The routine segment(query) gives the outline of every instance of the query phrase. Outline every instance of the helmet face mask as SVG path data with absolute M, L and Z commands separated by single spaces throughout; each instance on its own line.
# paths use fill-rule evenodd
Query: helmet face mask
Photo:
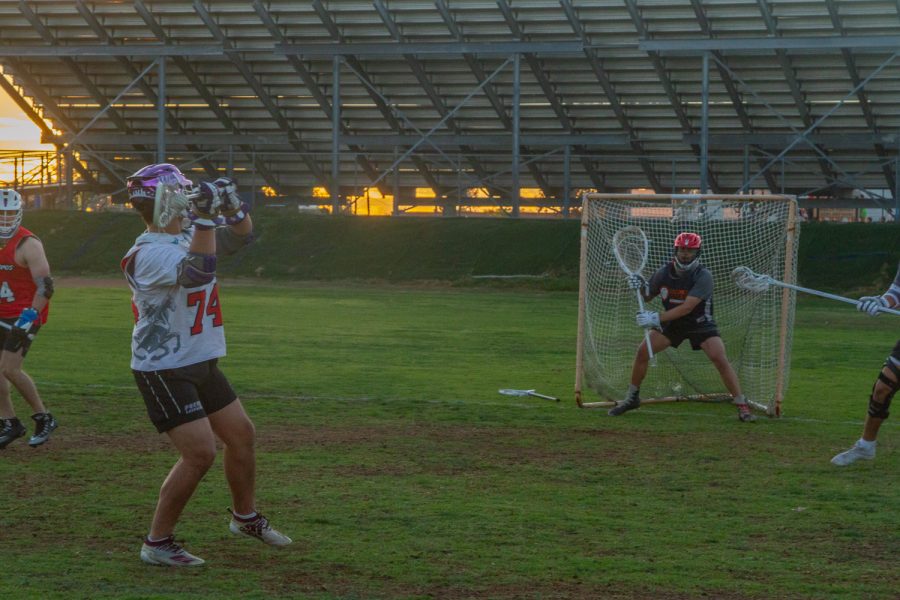
M 702 240 L 700 235 L 692 232 L 683 232 L 676 237 L 674 243 L 674 254 L 673 261 L 677 270 L 681 272 L 690 271 L 696 268 L 699 264 L 699 259 L 701 252 Z
M 20 194 L 14 190 L 8 189 L 0 190 L 0 240 L 7 240 L 13 237 L 21 224 L 23 213 L 23 202 Z
M 181 216 L 181 209 L 177 202 L 166 202 L 164 206 L 157 206 L 161 197 L 173 199 L 180 199 L 186 195 L 193 185 L 191 181 L 174 165 L 167 163 L 147 165 L 126 179 L 128 196 L 133 206 L 140 211 L 146 220 L 152 218 L 156 226 L 165 226 L 177 217 Z M 161 187 L 167 190 L 165 194 L 158 193 Z

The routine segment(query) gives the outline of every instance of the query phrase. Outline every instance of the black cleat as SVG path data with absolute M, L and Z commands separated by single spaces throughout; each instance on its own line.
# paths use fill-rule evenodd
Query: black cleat
M 28 442 L 31 447 L 36 447 L 48 441 L 50 435 L 58 426 L 57 422 L 50 412 L 45 413 L 38 413 L 30 417 L 35 421 L 36 425 L 35 432 Z
M 628 411 L 639 408 L 641 402 L 639 397 L 636 393 L 628 396 L 626 399 L 620 402 L 608 411 L 608 416 L 618 416 Z
M 10 443 L 16 439 L 25 435 L 27 430 L 17 418 L 11 419 L 0 419 L 0 449 L 4 448 Z

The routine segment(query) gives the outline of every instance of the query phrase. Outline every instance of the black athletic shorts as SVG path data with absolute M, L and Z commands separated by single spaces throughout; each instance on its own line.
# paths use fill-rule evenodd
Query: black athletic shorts
M 237 397 L 226 377 L 217 366 L 217 358 L 207 361 L 173 369 L 154 371 L 142 371 L 132 370 L 137 385 L 144 399 L 149 418 L 160 434 L 185 423 L 207 417 L 233 402 Z
M 12 334 L 13 325 L 19 318 L 4 318 L 0 320 L 10 328 L 4 326 L 0 326 L 0 345 L 3 351 L 15 353 L 21 348 L 23 359 L 28 352 L 33 340 L 27 336 L 29 333 L 32 337 L 37 333 L 41 326 L 39 320 L 34 322 L 26 335 L 16 334 Z
M 701 344 L 707 339 L 720 336 L 719 331 L 715 328 L 709 328 L 697 330 L 690 330 L 680 327 L 662 327 L 662 334 L 670 340 L 672 347 L 677 348 L 686 338 L 690 341 L 692 349 L 696 351 L 701 349 Z
M 898 362 L 900 362 L 900 340 L 898 340 L 894 347 L 890 356 Z

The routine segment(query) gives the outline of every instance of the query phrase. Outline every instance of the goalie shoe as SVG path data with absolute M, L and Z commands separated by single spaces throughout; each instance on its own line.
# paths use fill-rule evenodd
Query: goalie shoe
M 254 516 L 247 519 L 241 518 L 229 509 L 232 519 L 229 525 L 229 530 L 234 534 L 253 538 L 275 547 L 283 547 L 292 543 L 292 539 L 289 537 L 272 528 L 267 518 L 258 513 Z
M 614 407 L 608 411 L 608 416 L 618 416 L 624 414 L 625 412 L 639 408 L 641 403 L 638 392 L 630 392 L 624 400 L 620 402 Z
M 18 438 L 23 436 L 27 433 L 26 429 L 18 419 L 14 418 L 15 419 L 0 419 L 0 449 L 4 448 L 13 441 Z

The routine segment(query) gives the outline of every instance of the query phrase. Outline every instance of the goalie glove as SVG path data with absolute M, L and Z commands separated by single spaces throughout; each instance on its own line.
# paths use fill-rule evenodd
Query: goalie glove
M 865 296 L 858 299 L 857 309 L 862 312 L 866 313 L 871 316 L 876 316 L 881 312 L 880 308 L 889 308 L 887 300 L 882 296 Z
M 648 328 L 656 328 L 660 327 L 659 313 L 654 311 L 644 311 L 638 312 L 636 318 L 636 322 L 639 327 Z
M 218 188 L 210 182 L 200 182 L 199 185 L 192 189 L 190 196 L 190 209 L 189 216 L 191 221 L 197 229 L 212 229 L 223 223 L 223 219 L 219 215 L 222 204 L 222 200 Z
M 630 289 L 639 290 L 645 296 L 649 296 L 649 284 L 643 276 L 639 274 L 632 274 L 627 276 L 627 284 Z

